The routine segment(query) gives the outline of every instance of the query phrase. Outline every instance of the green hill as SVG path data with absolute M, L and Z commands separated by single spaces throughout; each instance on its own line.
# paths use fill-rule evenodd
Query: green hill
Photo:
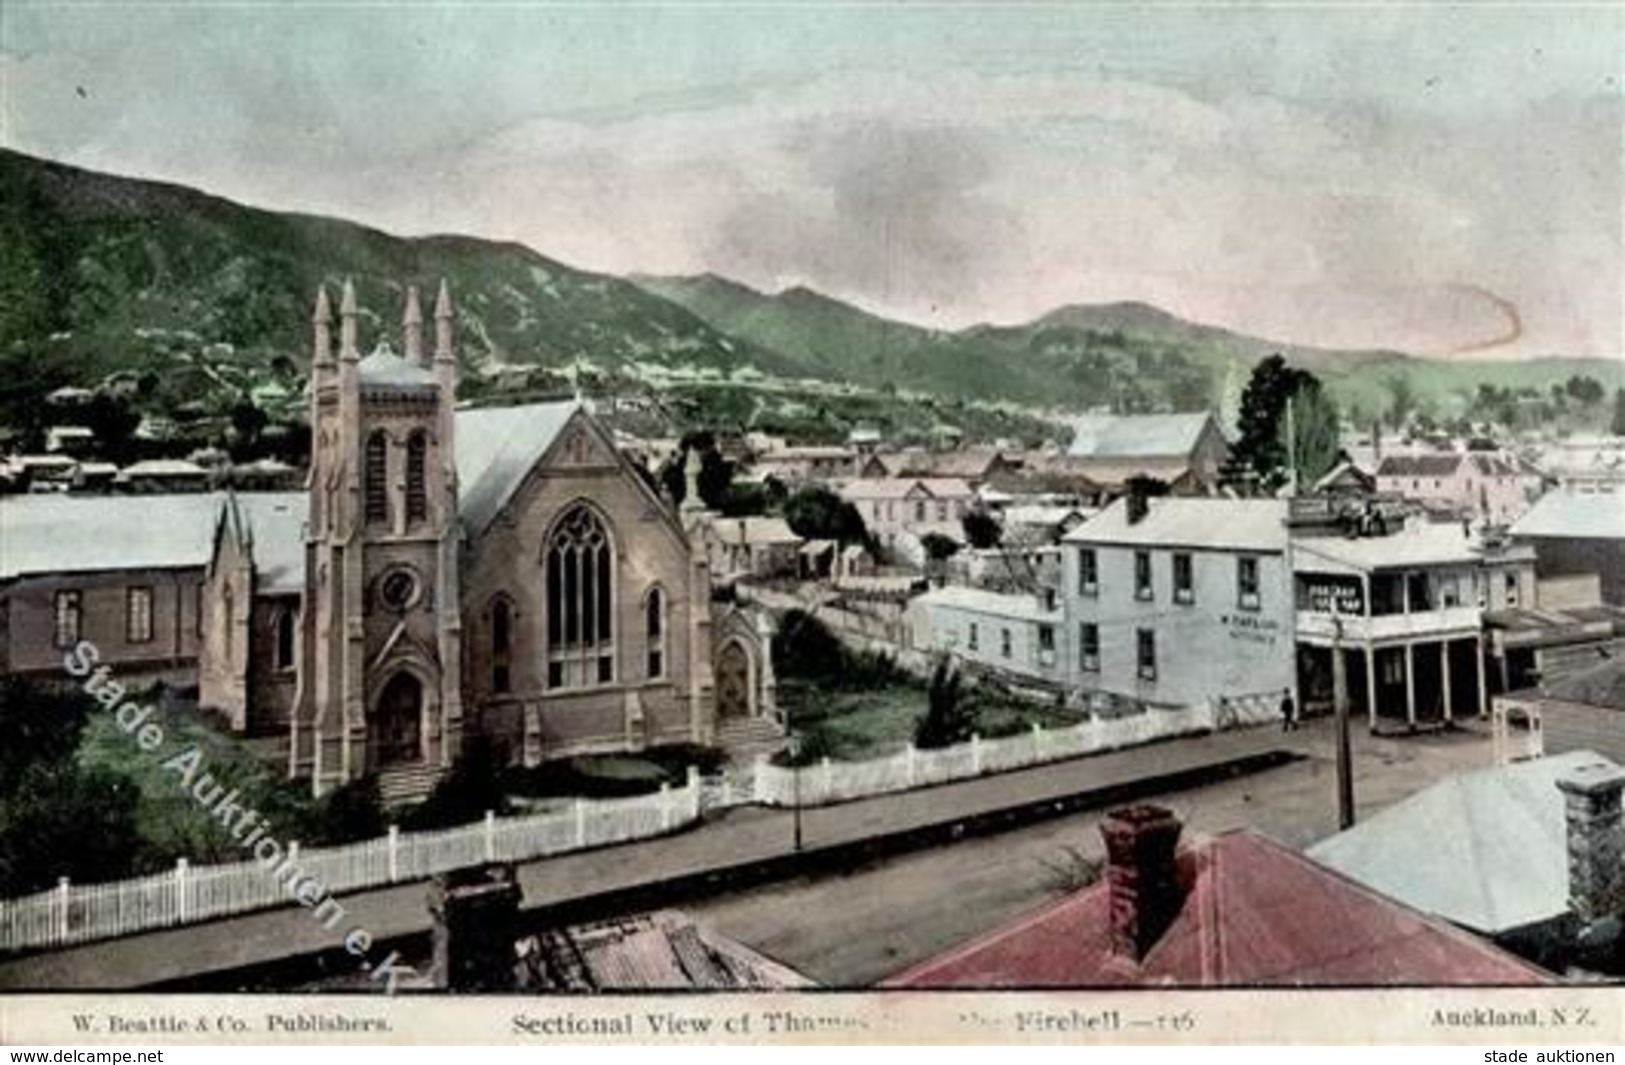
M 608 370 L 634 362 L 729 369 L 749 365 L 771 372 L 801 372 L 791 359 L 722 334 L 688 311 L 619 278 L 573 269 L 521 245 L 450 236 L 404 239 L 347 221 L 249 208 L 187 188 L 104 175 L 0 150 L 0 388 L 0 419 L 59 383 L 91 384 L 118 370 L 185 376 L 204 354 L 231 367 L 267 366 L 279 357 L 299 366 L 308 355 L 307 323 L 315 287 L 354 278 L 363 315 L 363 343 L 370 345 L 379 328 L 397 331 L 404 282 L 432 288 L 443 275 L 452 281 L 458 314 L 462 358 L 475 370 L 509 364 L 558 368 L 582 359 Z
M 1026 324 L 936 331 L 876 315 L 802 287 L 771 295 L 716 276 L 626 279 L 574 269 L 518 244 L 454 236 L 403 238 L 347 221 L 246 207 L 184 187 L 95 173 L 0 149 L 0 426 L 39 428 L 44 394 L 61 385 L 91 386 L 127 377 L 142 414 L 175 415 L 213 439 L 252 398 L 274 420 L 297 421 L 311 297 L 317 284 L 355 279 L 364 316 L 363 343 L 396 329 L 404 284 L 451 280 L 456 298 L 467 396 L 558 389 L 565 367 L 587 368 L 604 390 L 652 392 L 630 368 L 658 366 L 731 374 L 744 370 L 967 401 L 1005 401 L 1054 411 L 1107 405 L 1120 410 L 1190 409 L 1231 403 L 1254 362 L 1275 350 L 1324 377 L 1347 408 L 1368 416 L 1389 408 L 1395 389 L 1447 417 L 1482 383 L 1545 391 L 1576 373 L 1594 376 L 1610 391 L 1622 383 L 1615 361 L 1442 362 L 1383 352 L 1332 351 L 1275 343 L 1192 322 L 1139 302 L 1067 306 Z
M 1065 306 L 1024 325 L 980 325 L 957 331 L 938 331 L 886 319 L 801 287 L 770 295 L 712 274 L 695 277 L 635 277 L 642 287 L 684 306 L 720 330 L 791 355 L 825 375 L 866 385 L 1070 407 L 1106 405 L 1125 410 L 1221 406 L 1258 360 L 1276 351 L 1325 380 L 1346 410 L 1370 417 L 1392 408 L 1395 392 L 1407 392 L 1416 407 L 1442 418 L 1466 413 L 1478 385 L 1546 392 L 1575 375 L 1592 376 L 1610 390 L 1625 383 L 1618 359 L 1554 358 L 1510 361 L 1419 358 L 1394 351 L 1336 350 L 1275 342 L 1185 320 L 1149 304 L 1132 302 Z

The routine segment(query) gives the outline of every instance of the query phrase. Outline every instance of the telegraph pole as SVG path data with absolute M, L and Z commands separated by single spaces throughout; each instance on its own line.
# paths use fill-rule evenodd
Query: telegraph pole
M 1295 394 L 1288 397 L 1285 413 L 1287 425 L 1286 435 L 1287 439 L 1289 483 L 1289 493 L 1292 498 L 1297 498 L 1299 486 L 1297 446 L 1294 403 Z
M 1336 734 L 1336 768 L 1339 822 L 1340 830 L 1345 830 L 1355 825 L 1355 813 L 1349 721 L 1349 704 L 1345 661 L 1342 647 L 1343 623 L 1336 603 L 1334 591 L 1333 610 L 1334 630 L 1332 652 L 1333 693 Z

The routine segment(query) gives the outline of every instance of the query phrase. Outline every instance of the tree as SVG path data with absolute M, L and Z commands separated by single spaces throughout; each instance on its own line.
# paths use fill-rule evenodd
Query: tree
M 1610 429 L 1611 433 L 1617 436 L 1625 436 L 1625 388 L 1618 388 L 1615 393 L 1614 408 Z
M 1335 459 L 1337 434 L 1336 409 L 1313 373 L 1289 366 L 1281 355 L 1273 354 L 1257 364 L 1242 397 L 1238 440 L 1231 455 L 1234 463 L 1250 470 L 1263 490 L 1270 491 L 1287 481 L 1290 450 L 1286 433 L 1287 409 L 1290 403 L 1294 425 L 1300 473 L 1307 473 L 1301 448 L 1307 447 L 1315 467 L 1323 474 Z
M 1243 393 L 1238 423 L 1238 438 L 1231 457 L 1261 480 L 1269 478 L 1285 465 L 1285 453 L 1281 443 L 1281 422 L 1288 399 L 1296 388 L 1298 371 L 1288 365 L 1282 355 L 1274 354 L 1256 364 Z
M 804 611 L 790 610 L 782 617 L 777 636 L 772 642 L 774 672 L 782 679 L 823 680 L 840 676 L 845 663 L 845 652 L 838 639 L 821 620 Z
M 235 459 L 245 460 L 258 455 L 260 437 L 270 420 L 265 412 L 249 399 L 243 398 L 231 407 L 230 417 L 232 428 L 231 451 Z
M 862 517 L 855 506 L 844 500 L 829 488 L 821 485 L 808 485 L 796 491 L 786 499 L 783 509 L 785 520 L 795 534 L 805 539 L 833 540 L 845 544 L 870 544 L 870 537 Z
M 76 748 L 95 704 L 84 694 L 46 689 L 12 674 L 0 681 L 0 701 L 6 733 L 6 742 L 0 745 L 0 797 L 10 794 L 22 773 L 30 767 L 53 764 L 68 759 Z
M 1570 377 L 1563 388 L 1569 396 L 1584 406 L 1592 406 L 1601 402 L 1606 394 L 1602 384 L 1589 376 L 1576 374 Z
M 98 390 L 83 410 L 83 424 L 91 429 L 104 458 L 115 463 L 126 464 L 132 460 L 132 438 L 141 421 L 139 413 L 134 410 L 127 399 Z
M 946 561 L 958 552 L 960 545 L 951 538 L 938 532 L 932 531 L 924 534 L 921 539 L 921 545 L 927 559 L 932 562 L 940 563 Z
M 1002 539 L 1002 526 L 990 513 L 981 509 L 973 509 L 966 512 L 960 521 L 967 543 L 977 549 L 984 550 L 996 547 Z
M 386 834 L 388 826 L 376 775 L 367 775 L 345 783 L 330 791 L 324 796 L 315 817 L 315 834 L 307 842 L 327 846 L 374 839 Z
M 89 696 L 79 692 L 47 690 L 12 676 L 0 683 L 0 706 L 3 710 L 9 741 L 0 747 L 0 895 L 26 894 L 52 885 L 60 875 L 85 883 L 131 876 L 145 848 L 136 819 L 137 788 L 127 775 L 104 768 L 80 766 L 75 754 L 94 705 Z
M 1314 484 L 1335 466 L 1341 453 L 1341 443 L 1338 412 L 1335 403 L 1316 378 L 1307 375 L 1290 401 L 1293 416 L 1290 421 L 1295 434 L 1293 445 L 1300 485 Z
M 691 451 L 699 452 L 701 460 L 697 483 L 701 500 L 708 508 L 724 513 L 728 511 L 735 468 L 735 464 L 723 457 L 716 444 L 714 434 L 708 430 L 695 430 L 685 435 L 680 441 L 678 451 L 660 468 L 659 479 L 668 496 L 679 506 L 687 499 L 687 461 Z
M 445 777 L 439 781 L 427 799 L 409 812 L 404 821 L 406 827 L 415 830 L 446 828 L 469 824 L 481 820 L 488 809 L 500 815 L 507 813 L 510 807 L 503 781 L 503 769 L 494 744 L 483 734 L 465 739 L 462 751 Z
M 138 789 L 126 775 L 102 767 L 82 768 L 70 758 L 33 767 L 7 782 L 11 792 L 0 804 L 0 891 L 7 896 L 32 893 L 54 885 L 62 875 L 80 883 L 120 879 L 135 874 L 144 846 L 137 820 Z
M 959 669 L 945 656 L 938 659 L 929 682 L 927 710 L 916 722 L 914 741 L 916 747 L 923 749 L 941 748 L 969 741 L 976 731 L 977 717 L 974 705 L 965 699 Z
M 1389 425 L 1395 429 L 1404 429 L 1416 407 L 1416 397 L 1410 377 L 1403 373 L 1398 373 L 1388 378 L 1386 384 L 1391 396 L 1387 417 Z

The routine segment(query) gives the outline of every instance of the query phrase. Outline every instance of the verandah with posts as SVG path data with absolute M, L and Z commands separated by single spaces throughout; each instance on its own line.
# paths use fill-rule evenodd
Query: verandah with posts
M 1263 721 L 1258 707 L 1222 708 L 1211 702 L 1175 710 L 1157 710 L 1048 730 L 1038 727 L 1021 734 L 928 750 L 910 746 L 890 756 L 856 762 L 825 761 L 797 768 L 773 765 L 764 758 L 706 779 L 691 768 L 686 784 L 638 797 L 602 800 L 578 799 L 561 809 L 507 818 L 488 814 L 479 822 L 445 830 L 390 833 L 367 842 L 304 850 L 290 844 L 288 861 L 333 895 L 425 879 L 450 870 L 490 861 L 519 862 L 653 837 L 697 824 L 710 811 L 741 805 L 819 806 L 957 781 Z M 173 870 L 115 882 L 81 885 L 62 880 L 55 888 L 0 903 L 0 951 L 63 946 L 296 903 L 286 883 L 257 861 L 194 866 L 182 858 Z

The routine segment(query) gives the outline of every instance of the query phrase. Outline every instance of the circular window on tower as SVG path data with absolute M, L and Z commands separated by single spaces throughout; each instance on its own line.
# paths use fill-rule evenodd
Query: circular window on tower
M 414 605 L 419 599 L 421 587 L 418 577 L 412 570 L 402 567 L 387 571 L 380 579 L 377 588 L 378 599 L 384 608 L 395 611 L 405 611 Z

